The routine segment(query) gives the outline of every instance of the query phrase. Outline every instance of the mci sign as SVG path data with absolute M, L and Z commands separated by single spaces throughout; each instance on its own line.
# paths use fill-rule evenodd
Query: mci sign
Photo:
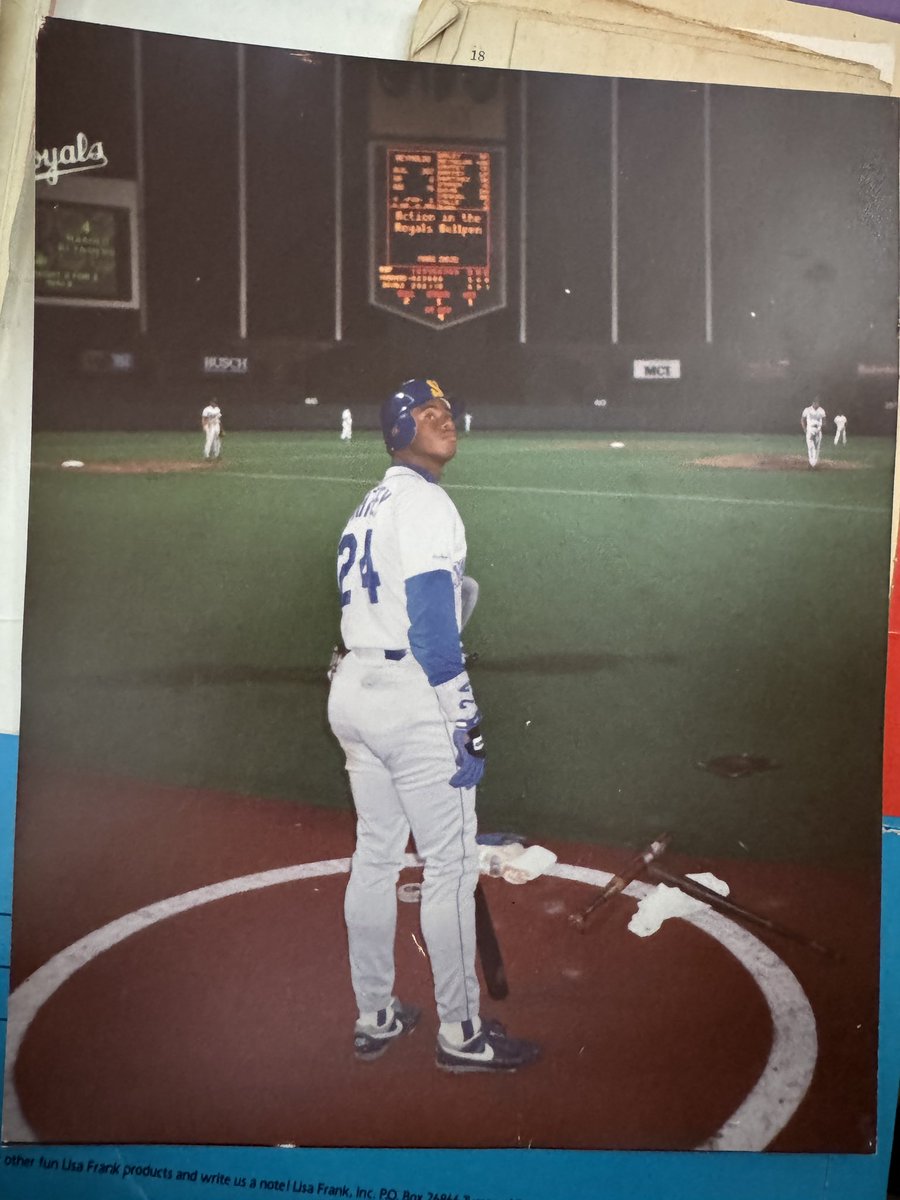
M 633 379 L 654 380 L 663 379 L 668 380 L 681 378 L 681 365 L 680 360 L 668 360 L 651 359 L 647 360 L 634 360 L 633 367 Z

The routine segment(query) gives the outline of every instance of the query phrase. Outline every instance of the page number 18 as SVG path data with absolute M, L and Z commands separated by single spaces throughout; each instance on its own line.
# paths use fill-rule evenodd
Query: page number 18
M 478 48 L 472 48 L 471 53 L 471 61 L 483 62 L 485 60 L 486 56 L 484 49 Z

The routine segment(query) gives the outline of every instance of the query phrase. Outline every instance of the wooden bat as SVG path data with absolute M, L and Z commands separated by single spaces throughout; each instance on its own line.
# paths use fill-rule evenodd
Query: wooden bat
M 663 833 L 632 859 L 622 873 L 613 877 L 607 885 L 601 889 L 587 907 L 577 913 L 570 915 L 569 922 L 582 932 L 586 929 L 589 918 L 598 907 L 614 896 L 620 893 L 652 863 L 663 854 L 671 839 L 671 835 Z
M 829 958 L 838 958 L 837 954 L 834 950 L 787 927 L 744 908 L 697 881 L 670 872 L 656 863 L 650 863 L 648 867 L 648 875 L 670 885 L 678 888 L 686 894 L 706 903 L 712 908 L 726 915 L 736 917 L 774 933 L 799 943 Z
M 496 932 L 480 879 L 474 889 L 476 944 L 488 993 L 494 999 L 502 1000 L 508 996 L 509 988 L 506 972 Z

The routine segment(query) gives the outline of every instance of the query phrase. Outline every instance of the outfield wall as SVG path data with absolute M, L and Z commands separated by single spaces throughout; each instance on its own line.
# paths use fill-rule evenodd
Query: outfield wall
M 377 429 L 380 397 L 366 385 L 316 388 L 308 393 L 303 387 L 234 380 L 155 383 L 130 380 L 87 380 L 75 378 L 44 389 L 35 408 L 35 430 L 199 430 L 200 411 L 212 398 L 222 407 L 226 430 L 339 430 L 342 410 L 350 405 L 356 431 Z M 777 388 L 747 388 L 742 404 L 734 388 L 723 390 L 723 403 L 712 410 L 696 403 L 689 381 L 625 389 L 597 388 L 595 398 L 548 391 L 544 402 L 513 397 L 491 400 L 455 393 L 472 415 L 473 431 L 562 430 L 584 431 L 625 430 L 766 434 L 800 432 L 801 401 Z M 826 436 L 832 428 L 830 417 L 840 410 L 848 417 L 848 434 L 895 436 L 896 400 L 886 400 L 875 385 L 864 393 L 847 391 L 852 398 L 839 406 L 840 389 L 835 388 L 827 409 L 829 415 Z M 316 405 L 306 404 L 307 395 L 316 397 Z M 441 382 L 454 378 L 439 372 Z
M 856 432 L 893 433 L 897 391 L 897 107 L 879 98 L 465 69 L 310 55 L 105 28 L 91 30 L 89 54 L 79 25 L 55 20 L 40 35 L 36 142 L 41 148 L 101 142 L 107 166 L 38 186 L 39 229 L 77 181 L 132 204 L 131 245 L 120 239 L 116 298 L 84 303 L 58 292 L 36 304 L 35 427 L 190 427 L 212 395 L 226 407 L 231 427 L 300 428 L 322 424 L 327 407 L 349 404 L 361 415 L 405 377 L 431 375 L 496 427 L 590 428 L 593 400 L 605 398 L 619 428 L 790 431 L 815 394 L 830 414 L 843 410 Z M 447 326 L 417 322 L 377 293 L 375 157 L 383 146 L 481 147 L 492 156 L 492 284 L 482 311 Z M 637 362 L 665 363 L 656 377 L 635 378 Z

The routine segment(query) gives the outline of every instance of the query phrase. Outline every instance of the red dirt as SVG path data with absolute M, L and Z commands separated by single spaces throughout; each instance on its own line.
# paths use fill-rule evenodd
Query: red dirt
M 810 470 L 806 455 L 788 455 L 737 453 L 737 454 L 713 456 L 696 459 L 689 465 L 725 469 L 742 469 L 762 471 L 787 471 Z M 863 469 L 867 464 L 846 460 L 821 459 L 815 469 L 828 471 L 855 469 Z
M 85 462 L 82 468 L 56 468 L 90 474 L 165 474 L 199 470 L 215 470 L 219 463 L 203 460 L 123 460 L 104 462 Z M 44 464 L 34 464 L 39 466 Z
M 508 1000 L 484 1008 L 545 1048 L 541 1063 L 509 1078 L 445 1076 L 433 1066 L 435 1020 L 416 904 L 399 904 L 398 992 L 426 1009 L 420 1028 L 375 1064 L 356 1063 L 349 1048 L 354 1011 L 348 976 L 341 904 L 345 875 L 291 883 L 201 906 L 136 934 L 80 969 L 40 1010 L 23 1043 L 15 1076 L 25 1113 L 43 1141 L 57 1142 L 167 1143 L 658 1149 L 692 1149 L 722 1125 L 756 1081 L 769 1053 L 771 1026 L 767 1007 L 747 972 L 715 943 L 685 922 L 672 921 L 647 940 L 626 931 L 635 901 L 620 897 L 586 935 L 572 930 L 565 918 L 592 894 L 586 886 L 548 877 L 520 887 L 484 879 L 512 987 Z M 19 791 L 12 970 L 14 983 L 79 937 L 144 904 L 235 875 L 351 853 L 353 814 L 212 793 L 24 770 Z M 816 1012 L 821 1056 L 808 1098 L 773 1147 L 789 1151 L 863 1152 L 871 1148 L 875 1075 L 871 1002 L 858 981 L 876 979 L 877 947 L 863 937 L 878 902 L 877 881 L 789 866 L 689 861 L 672 855 L 670 870 L 716 870 L 746 906 L 828 941 L 847 954 L 840 966 L 786 941 L 764 937 L 797 974 Z M 553 843 L 561 861 L 621 870 L 628 852 Z

